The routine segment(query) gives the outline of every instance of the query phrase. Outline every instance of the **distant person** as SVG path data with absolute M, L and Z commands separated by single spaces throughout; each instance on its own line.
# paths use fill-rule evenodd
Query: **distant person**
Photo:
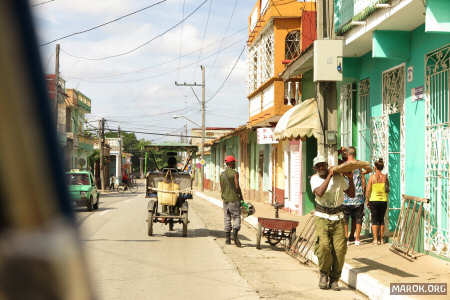
M 124 186 L 124 191 L 128 189 L 128 184 L 129 178 L 127 173 L 125 171 L 122 176 L 122 182 Z
M 221 173 L 220 177 L 221 197 L 223 201 L 224 219 L 224 226 L 226 237 L 226 244 L 231 244 L 231 231 L 233 228 L 233 234 L 235 245 L 238 247 L 242 247 L 238 237 L 238 233 L 240 229 L 241 221 L 240 213 L 241 215 L 241 199 L 243 199 L 241 190 L 239 184 L 239 173 L 235 169 L 235 165 L 236 159 L 232 156 L 227 156 L 225 159 L 226 166 L 225 170 Z
M 364 173 L 361 169 L 357 169 L 352 172 L 353 174 L 353 179 L 355 187 L 355 197 L 350 197 L 346 194 L 344 194 L 343 212 L 344 212 L 345 232 L 346 237 L 348 242 L 347 243 L 348 245 L 353 238 L 355 246 L 360 246 L 360 236 L 362 223 L 364 215 L 365 192 L 366 182 L 364 175 L 372 170 L 365 170 Z M 345 150 L 343 157 L 346 157 L 346 162 L 355 161 L 356 159 L 356 151 L 355 147 L 351 146 Z M 352 223 L 351 233 L 349 234 L 348 226 L 350 218 Z
M 384 244 L 384 239 L 383 239 L 385 227 L 384 222 L 384 218 L 388 205 L 388 196 L 390 189 L 389 183 L 388 176 L 382 173 L 384 166 L 384 162 L 382 158 L 379 158 L 375 163 L 375 173 L 369 178 L 367 186 L 366 197 L 366 202 L 371 212 L 373 238 L 373 244 Z
M 345 259 L 347 249 L 342 208 L 345 193 L 350 197 L 355 197 L 353 178 L 352 173 L 348 173 L 344 176 L 334 172 L 334 170 L 328 168 L 328 164 L 323 156 L 319 155 L 313 159 L 313 165 L 316 172 L 311 178 L 310 182 L 312 191 L 315 196 L 315 228 L 317 239 L 315 244 L 314 251 L 318 259 L 320 273 L 319 286 L 320 289 L 327 289 L 340 290 L 338 283 L 340 278 Z

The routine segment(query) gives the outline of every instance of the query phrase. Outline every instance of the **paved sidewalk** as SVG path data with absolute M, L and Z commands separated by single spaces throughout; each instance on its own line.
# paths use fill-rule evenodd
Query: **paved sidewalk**
M 347 252 L 346 261 L 341 278 L 342 281 L 372 299 L 449 299 L 449 293 L 445 296 L 390 296 L 390 283 L 447 283 L 447 287 L 450 288 L 450 262 L 445 261 L 428 255 L 419 256 L 416 261 L 411 262 L 391 252 L 389 249 L 390 244 L 378 245 L 372 245 L 369 240 L 363 240 L 361 246 L 350 245 Z M 252 202 L 256 210 L 256 214 L 243 220 L 256 229 L 258 217 L 274 217 L 274 208 L 268 204 L 259 202 Z M 216 205 L 221 207 L 222 203 L 219 192 L 204 191 L 206 192 L 195 192 L 196 196 L 200 197 Z M 280 219 L 298 220 L 300 229 L 306 220 L 306 216 L 294 216 L 280 209 L 279 214 Z M 317 262 L 315 255 L 311 252 L 311 257 L 313 262 Z

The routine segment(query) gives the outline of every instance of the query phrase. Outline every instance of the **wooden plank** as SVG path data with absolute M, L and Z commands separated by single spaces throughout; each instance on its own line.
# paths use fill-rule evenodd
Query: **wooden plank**
M 419 202 L 428 203 L 430 202 L 430 199 L 425 198 L 421 198 L 413 196 L 409 196 L 409 195 L 404 194 L 401 196 L 405 199 Z

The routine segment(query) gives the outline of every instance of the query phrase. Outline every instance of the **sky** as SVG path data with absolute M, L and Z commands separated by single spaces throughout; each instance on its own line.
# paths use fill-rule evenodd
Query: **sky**
M 66 88 L 76 88 L 92 100 L 92 112 L 87 118 L 92 121 L 105 117 L 108 128 L 116 128 L 120 125 L 121 129 L 176 134 L 181 133 L 186 123 L 189 128 L 197 126 L 183 118 L 173 119 L 173 115 L 182 115 L 201 125 L 200 105 L 190 87 L 176 87 L 174 82 L 201 83 L 201 64 L 206 66 L 206 101 L 215 94 L 237 61 L 236 66 L 221 90 L 206 106 L 206 126 L 211 127 L 236 127 L 246 123 L 248 117 L 246 48 L 248 16 L 256 0 L 168 0 L 144 11 L 86 33 L 70 37 L 57 42 L 61 45 L 60 60 L 60 74 L 66 81 Z M 57 38 L 95 26 L 162 0 L 55 0 L 32 8 L 36 24 L 39 43 L 43 44 Z M 40 46 L 43 65 L 47 73 L 55 73 L 55 43 Z M 126 55 L 108 58 L 131 50 L 165 32 L 197 9 L 202 6 L 183 23 L 135 51 Z M 158 142 L 175 139 L 148 135 L 137 134 L 138 137 Z M 201 87 L 194 87 L 197 96 L 201 98 Z M 45 0 L 31 0 L 31 5 L 46 2 Z

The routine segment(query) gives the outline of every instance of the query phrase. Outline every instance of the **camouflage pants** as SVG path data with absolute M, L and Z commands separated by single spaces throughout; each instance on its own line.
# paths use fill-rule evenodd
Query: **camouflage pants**
M 231 229 L 239 230 L 240 228 L 241 220 L 240 216 L 241 210 L 240 205 L 240 201 L 235 201 L 231 202 L 223 202 L 224 218 L 224 222 L 225 232 L 231 232 Z M 233 221 L 233 225 L 232 227 L 232 223 Z
M 314 251 L 318 259 L 319 267 L 320 272 L 329 276 L 333 280 L 337 280 L 340 278 L 345 259 L 345 257 L 347 250 L 347 241 L 345 237 L 344 224 L 344 220 L 333 221 L 315 216 L 315 227 L 317 239 L 315 244 Z

